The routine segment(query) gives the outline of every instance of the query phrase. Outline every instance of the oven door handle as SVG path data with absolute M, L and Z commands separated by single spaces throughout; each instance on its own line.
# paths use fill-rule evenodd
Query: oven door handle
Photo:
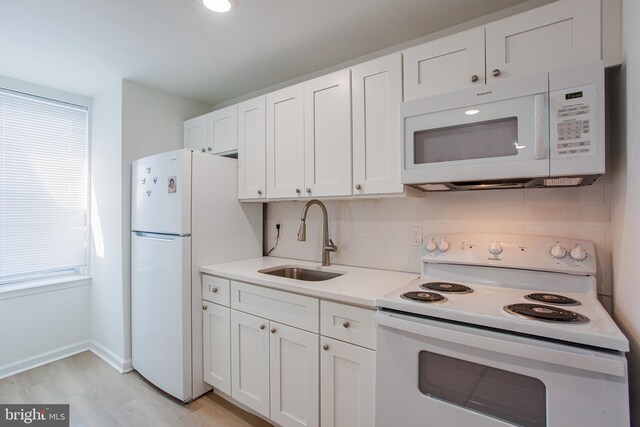
M 377 312 L 376 319 L 378 325 L 418 335 L 461 345 L 475 349 L 479 349 L 538 361 L 621 377 L 626 376 L 626 364 L 623 358 L 596 353 L 592 351 L 579 349 L 575 352 L 541 347 L 474 334 L 430 325 L 416 321 L 411 321 L 396 317 L 392 314 Z

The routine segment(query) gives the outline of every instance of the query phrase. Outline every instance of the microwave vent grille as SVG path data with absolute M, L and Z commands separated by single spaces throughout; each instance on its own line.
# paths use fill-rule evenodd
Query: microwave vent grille
M 584 178 L 581 177 L 568 177 L 564 178 L 552 178 L 544 179 L 544 186 L 548 187 L 567 186 L 577 186 L 581 184 Z

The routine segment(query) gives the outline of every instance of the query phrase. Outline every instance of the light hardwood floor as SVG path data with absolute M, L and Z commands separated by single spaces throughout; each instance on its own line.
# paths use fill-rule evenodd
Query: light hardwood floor
M 211 392 L 188 404 L 184 405 L 160 391 L 135 372 L 121 375 L 92 353 L 86 352 L 0 380 L 0 403 L 70 403 L 70 418 L 72 426 L 110 427 L 115 426 L 208 426 L 223 427 L 272 426 L 263 420 L 238 408 Z

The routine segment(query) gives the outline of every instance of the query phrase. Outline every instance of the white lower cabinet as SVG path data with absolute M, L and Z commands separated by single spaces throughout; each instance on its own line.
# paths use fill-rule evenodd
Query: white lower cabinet
M 266 417 L 269 417 L 269 322 L 264 319 L 231 309 L 231 349 L 232 389 L 231 396 L 238 401 Z
M 322 427 L 368 427 L 374 425 L 375 405 L 375 351 L 325 337 L 321 337 L 321 413 Z
M 271 335 L 270 346 L 271 406 L 271 419 L 284 427 L 319 427 L 319 336 L 315 334 L 274 322 L 270 322 Z
M 283 427 L 368 427 L 374 425 L 375 347 L 373 336 L 373 310 L 366 309 L 240 282 L 204 275 L 203 288 L 212 290 L 204 295 L 210 299 L 219 298 L 221 290 L 230 284 L 231 294 L 230 307 L 203 300 L 204 361 L 205 381 L 245 406 Z M 311 314 L 303 316 L 296 309 L 296 304 Z
M 204 381 L 221 391 L 227 394 L 231 394 L 231 369 L 230 346 L 230 309 L 220 305 L 205 301 L 203 303 L 203 326 L 204 368 Z

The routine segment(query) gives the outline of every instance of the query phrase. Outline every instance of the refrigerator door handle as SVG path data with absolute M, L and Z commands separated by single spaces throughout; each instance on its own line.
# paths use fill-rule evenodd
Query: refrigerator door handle
M 152 233 L 136 231 L 136 236 L 147 239 L 163 240 L 168 241 L 172 241 L 178 238 L 185 237 L 189 237 L 191 234 L 180 235 L 172 234 L 168 234 Z

